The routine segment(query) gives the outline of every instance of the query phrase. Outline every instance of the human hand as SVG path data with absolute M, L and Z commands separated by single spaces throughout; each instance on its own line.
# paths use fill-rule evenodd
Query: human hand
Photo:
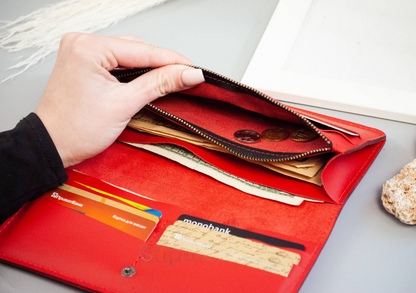
M 173 51 L 158 47 L 132 36 L 124 37 L 107 37 L 76 33 L 69 33 L 62 38 L 56 62 L 41 100 L 35 112 L 42 121 L 51 137 L 57 149 L 65 168 L 74 165 L 103 151 L 113 143 L 127 125 L 133 115 L 148 103 L 157 98 L 173 92 L 184 90 L 203 82 L 204 78 L 201 70 L 179 65 L 170 65 L 177 63 L 191 63 L 187 58 Z M 128 83 L 121 83 L 108 72 L 119 66 L 143 68 L 154 67 L 159 67 Z

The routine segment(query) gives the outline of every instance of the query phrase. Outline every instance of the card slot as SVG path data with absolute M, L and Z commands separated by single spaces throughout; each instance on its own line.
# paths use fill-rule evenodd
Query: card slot
M 367 139 L 363 139 L 364 134 L 359 137 L 354 137 L 346 135 L 340 131 L 334 130 L 321 130 L 331 141 L 333 145 L 333 151 L 337 153 L 344 154 L 348 154 L 369 146 L 385 141 L 385 136 L 376 136 L 368 137 Z
M 14 219 L 13 224 L 0 233 L 0 258 L 7 261 L 38 271 L 44 275 L 49 275 L 94 290 L 101 291 L 105 289 L 114 292 L 127 292 L 120 288 L 135 288 L 127 279 L 122 277 L 120 273 L 122 268 L 132 265 L 140 254 L 140 248 L 145 242 L 100 222 L 68 208 L 39 198 L 23 213 L 19 214 L 18 218 Z
M 237 272 L 240 277 L 246 270 L 255 280 L 255 274 L 260 276 L 264 273 L 269 274 L 268 282 L 277 282 L 273 286 L 275 292 L 288 292 L 280 289 L 290 287 L 286 284 L 291 284 L 304 273 L 306 267 L 311 266 L 311 257 L 308 251 L 316 251 L 319 246 L 309 243 L 305 245 L 308 252 L 299 251 L 294 249 L 283 249 L 280 251 L 294 252 L 300 255 L 301 259 L 299 263 L 293 265 L 288 276 L 276 274 L 276 269 L 285 263 L 291 263 L 290 258 L 287 259 L 283 258 L 279 261 L 277 256 L 264 259 L 259 257 L 260 251 L 252 255 L 252 261 L 248 258 L 251 253 L 247 255 L 244 251 L 249 251 L 255 247 L 264 249 L 264 253 L 270 249 L 276 249 L 271 246 L 265 245 L 251 240 L 240 238 L 243 243 L 253 243 L 254 247 L 242 247 L 238 244 L 230 244 L 229 248 L 226 248 L 225 254 L 229 254 L 234 261 L 209 256 L 210 254 L 196 252 L 187 250 L 192 240 L 190 234 L 185 234 L 183 238 L 173 237 L 176 239 L 182 239 L 184 244 L 184 248 L 166 246 L 168 240 L 173 230 L 174 226 L 170 226 L 158 244 L 153 249 L 154 258 L 160 258 L 164 254 L 166 260 L 166 254 L 171 256 L 169 259 L 171 267 L 175 266 L 178 269 L 176 262 L 189 258 L 200 261 L 202 263 L 216 263 L 219 269 L 215 269 L 218 274 L 222 276 L 226 273 L 227 279 L 230 270 L 235 273 Z M 174 225 L 194 227 L 197 239 L 196 244 L 203 240 L 206 236 L 200 235 L 201 230 L 212 230 L 179 221 Z M 240 287 L 242 278 L 236 284 L 229 287 L 234 290 Z M 225 239 L 229 239 L 226 233 L 224 235 Z M 266 263 L 261 263 L 269 261 L 269 268 Z M 203 243 L 211 245 L 209 241 Z M 202 269 L 200 265 L 195 269 Z M 213 232 L 215 234 L 221 234 L 223 233 Z M 238 257 L 239 254 L 245 257 Z M 223 243 L 217 245 L 225 245 Z M 275 269 L 271 269 L 274 265 Z M 230 236 L 236 238 L 240 237 Z M 184 239 L 188 237 L 191 239 Z M 181 233 L 181 231 L 176 232 Z
M 339 153 L 349 153 L 369 145 L 384 141 L 386 137 L 384 133 L 380 130 L 363 125 L 352 122 L 320 114 L 297 108 L 291 107 L 294 110 L 303 115 L 325 123 L 337 127 L 353 132 L 360 136 L 350 136 L 334 129 L 330 132 L 328 131 L 324 131 L 325 135 L 332 143 L 333 147 L 332 151 Z M 325 127 L 324 130 L 329 128 Z
M 66 169 L 66 172 L 69 178 L 66 184 L 96 195 L 115 201 L 125 205 L 126 203 L 113 197 L 106 195 L 106 192 L 134 202 L 162 212 L 162 216 L 160 217 L 160 221 L 167 221 L 174 222 L 179 215 L 185 212 L 184 210 L 179 207 L 147 198 L 146 197 L 123 188 L 121 188 L 93 177 L 86 176 L 82 173 L 75 170 Z M 89 188 L 85 186 L 92 186 L 94 189 Z M 97 190 L 104 191 L 102 192 L 97 192 Z M 159 229 L 157 225 L 155 229 Z M 77 166 L 74 167 L 76 170 Z
M 302 252 L 302 262 L 287 278 L 246 266 L 200 255 L 144 242 L 68 208 L 39 198 L 14 219 L 12 225 L 3 229 L 0 234 L 0 258 L 4 260 L 35 271 L 44 275 L 70 283 L 76 284 L 81 287 L 102 292 L 136 292 L 138 286 L 143 290 L 151 292 L 165 292 L 173 288 L 177 291 L 219 292 L 225 289 L 230 292 L 237 289 L 255 291 L 260 289 L 264 292 L 285 292 L 280 290 L 294 283 L 305 270 L 309 253 Z M 127 266 L 133 266 L 137 272 L 135 276 L 127 278 L 121 276 L 121 270 Z M 191 278 L 195 282 L 188 282 Z
M 352 145 L 354 145 L 354 143 L 351 139 L 351 137 L 349 137 L 344 133 L 340 131 L 332 129 L 320 129 L 321 132 L 326 133 L 324 134 L 328 137 L 332 137 L 334 133 L 335 134 L 341 136 L 343 138 Z
M 182 292 L 272 292 L 279 293 L 287 292 L 282 289 L 295 286 L 297 280 L 305 271 L 304 264 L 293 270 L 287 278 L 251 267 L 198 254 L 164 246 L 158 245 L 143 247 L 143 256 L 135 263 L 135 268 L 139 270 L 146 281 L 141 286 L 151 292 L 165 292 L 169 291 Z M 145 286 L 152 283 L 151 287 Z M 157 275 L 153 274 L 157 271 Z
M 298 265 L 301 260 L 299 252 L 292 252 L 283 248 L 267 245 L 261 242 L 241 237 L 228 233 L 218 231 L 205 227 L 178 220 L 174 224 L 167 227 L 157 244 L 160 245 L 191 252 L 256 268 L 287 277 L 294 265 Z

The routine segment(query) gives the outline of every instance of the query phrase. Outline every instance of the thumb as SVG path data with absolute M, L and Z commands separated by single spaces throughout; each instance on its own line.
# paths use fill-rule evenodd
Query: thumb
M 126 91 L 133 100 L 131 100 L 131 107 L 135 109 L 136 112 L 152 101 L 167 94 L 188 89 L 201 83 L 205 80 L 201 69 L 196 69 L 181 65 L 169 65 L 149 71 L 143 75 L 127 84 L 128 90 Z

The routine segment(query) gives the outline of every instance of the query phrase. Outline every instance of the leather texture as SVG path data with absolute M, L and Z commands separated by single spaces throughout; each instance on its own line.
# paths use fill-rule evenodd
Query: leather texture
M 0 260 L 93 292 L 297 292 L 308 274 L 329 236 L 344 203 L 370 167 L 385 142 L 385 134 L 372 128 L 298 109 L 290 109 L 301 114 L 321 120 L 358 133 L 361 137 L 348 137 L 336 131 L 323 131 L 324 136 L 331 142 L 332 159 L 328 162 L 322 174 L 323 188 L 277 174 L 227 154 L 217 153 L 176 140 L 157 137 L 127 129 L 119 136 L 119 141 L 147 143 L 172 143 L 185 147 L 213 165 L 239 177 L 299 195 L 325 201 L 324 203 L 303 202 L 300 206 L 292 206 L 249 195 L 160 156 L 116 142 L 104 152 L 74 167 L 78 172 L 67 170 L 70 185 L 80 182 L 145 205 L 162 212 L 163 216 L 149 239 L 145 242 L 77 212 L 41 198 L 27 204 L 17 213 L 0 227 Z M 302 259 L 299 265 L 294 267 L 288 278 L 245 266 L 160 246 L 156 244 L 168 225 L 172 224 L 182 213 L 302 244 L 306 248 L 304 252 L 300 252 Z M 207 82 L 185 94 L 195 97 L 201 96 L 216 99 L 220 96 L 233 100 L 241 106 L 255 110 L 249 100 L 240 100 L 242 94 L 250 98 L 250 94 L 241 88 L 229 90 L 233 85 L 220 80 L 222 86 L 218 86 L 217 76 L 213 76 Z M 287 109 L 279 112 L 279 117 L 287 119 L 294 123 L 304 123 Z M 136 274 L 129 278 L 121 276 L 121 270 L 129 265 L 136 269 Z M 157 201 L 140 198 L 131 193 L 118 189 L 114 185 L 124 188 L 151 198 Z M 186 114 L 189 120 L 194 114 L 203 117 L 206 113 L 191 110 Z M 261 102 L 257 105 L 264 114 L 273 112 L 270 108 L 264 109 Z M 166 99 L 154 104 L 165 107 L 170 101 Z M 207 121 L 200 120 L 206 128 L 217 119 Z M 224 124 L 213 128 L 222 131 L 228 126 Z
M 138 200 L 135 195 L 125 192 L 105 183 L 79 173 L 68 170 L 69 185 L 79 182 L 122 197 L 127 199 L 134 200 L 161 211 L 163 215 L 151 237 L 145 242 L 75 211 L 41 198 L 28 204 L 0 228 L 0 256 L 2 260 L 39 273 L 88 291 L 111 292 L 233 292 L 255 292 L 259 290 L 266 292 L 295 292 L 310 269 L 322 248 L 322 243 L 308 241 L 291 236 L 263 230 L 265 226 L 248 215 L 233 217 L 223 214 L 229 208 L 219 211 L 225 223 L 274 237 L 299 243 L 305 246 L 305 251 L 291 250 L 301 255 L 302 262 L 293 268 L 288 278 L 283 277 L 246 266 L 156 245 L 167 225 L 171 225 L 182 214 L 189 214 L 211 220 L 219 218 L 212 215 L 211 208 L 203 209 L 190 213 L 184 208 L 144 199 Z M 127 279 L 121 275 L 121 269 L 132 265 L 136 270 L 136 275 Z M 215 202 L 205 199 L 203 205 L 215 205 Z M 82 189 L 90 192 L 92 190 L 78 186 Z M 275 218 L 276 210 L 271 216 Z M 230 204 L 236 203 L 233 199 Z

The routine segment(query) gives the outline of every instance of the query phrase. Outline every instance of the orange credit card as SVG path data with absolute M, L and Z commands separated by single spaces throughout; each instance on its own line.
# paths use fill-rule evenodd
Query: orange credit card
M 48 192 L 41 197 L 46 199 L 72 209 L 101 222 L 131 235 L 141 240 L 146 241 L 153 231 L 159 221 L 158 217 L 154 215 L 135 208 L 97 195 L 68 185 L 64 185 L 55 190 Z

